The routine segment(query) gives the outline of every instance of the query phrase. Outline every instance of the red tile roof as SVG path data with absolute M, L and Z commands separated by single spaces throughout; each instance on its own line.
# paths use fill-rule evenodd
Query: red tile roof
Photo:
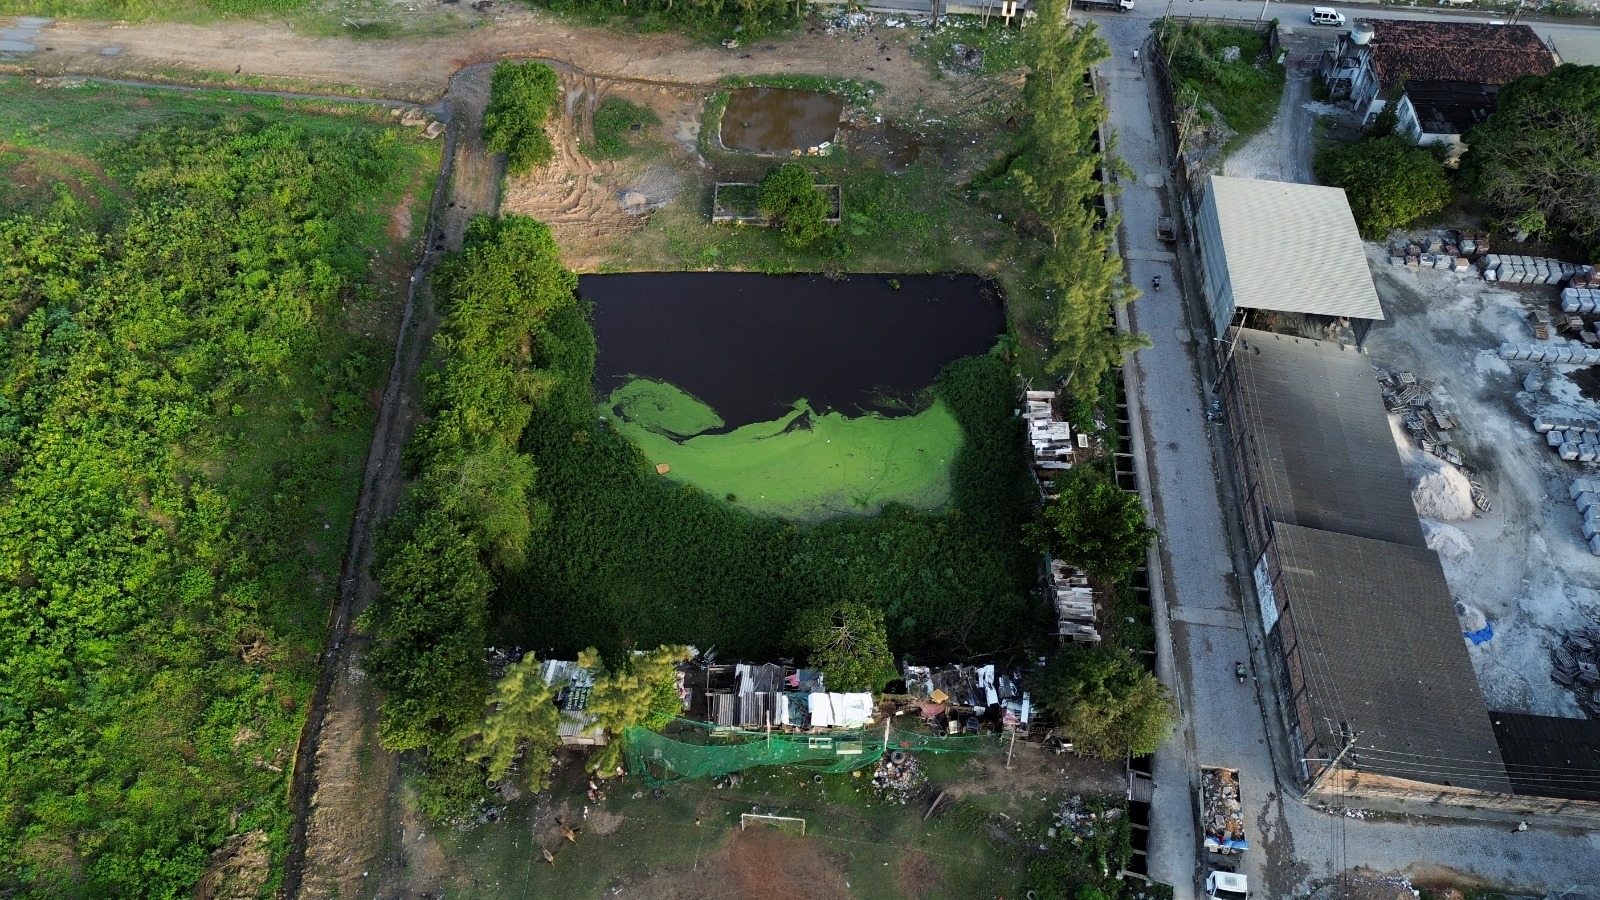
M 1462 82 L 1501 86 L 1524 75 L 1549 73 L 1557 64 L 1552 53 L 1528 25 L 1493 25 L 1473 23 L 1377 19 L 1357 19 L 1373 27 L 1372 58 L 1382 89 L 1388 89 L 1397 81 Z

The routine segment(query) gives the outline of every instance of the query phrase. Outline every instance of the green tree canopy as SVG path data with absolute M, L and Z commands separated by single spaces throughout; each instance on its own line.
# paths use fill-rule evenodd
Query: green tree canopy
M 1363 235 L 1375 240 L 1388 232 L 1443 209 L 1452 201 L 1453 193 L 1443 162 L 1430 150 L 1417 146 L 1404 136 L 1392 133 L 1371 136 L 1352 144 L 1333 144 L 1321 151 L 1315 161 L 1315 172 L 1321 182 L 1345 189 L 1355 219 Z
M 1123 490 L 1104 472 L 1091 466 L 1078 465 L 1053 481 L 1060 495 L 1044 505 L 1038 518 L 1027 527 L 1030 542 L 1070 565 L 1079 567 L 1098 577 L 1116 581 L 1124 580 L 1143 564 L 1155 531 L 1146 522 L 1145 513 L 1138 495 Z
M 1121 649 L 1106 647 L 1088 648 L 1069 643 L 1054 653 L 1035 685 L 1035 696 L 1050 710 L 1080 752 L 1111 759 L 1127 753 L 1140 756 L 1151 754 L 1175 722 L 1176 709 L 1165 687 Z
M 1500 211 L 1509 221 L 1536 222 L 1528 213 L 1539 212 L 1550 227 L 1561 229 L 1584 243 L 1589 252 L 1600 252 L 1600 67 L 1564 64 L 1544 76 L 1529 76 L 1513 82 L 1498 93 L 1495 108 L 1486 122 L 1463 135 L 1470 149 L 1462 161 L 1467 188 L 1478 199 Z
M 654 650 L 627 654 L 617 666 L 608 669 L 597 650 L 591 647 L 579 654 L 578 664 L 593 673 L 594 681 L 586 711 L 610 737 L 609 743 L 591 758 L 591 769 L 607 774 L 617 765 L 628 728 L 638 726 L 662 726 L 664 685 L 676 685 L 676 665 L 689 657 L 688 650 L 685 646 L 667 645 Z M 678 699 L 674 688 L 672 700 Z
M 827 232 L 828 227 L 825 221 L 830 211 L 827 198 L 816 187 L 808 170 L 800 163 L 786 163 L 770 171 L 762 180 L 758 189 L 758 206 L 761 212 L 775 221 L 785 241 L 793 246 L 801 246 L 812 243 Z
M 500 62 L 492 72 L 490 97 L 483 122 L 483 135 L 489 152 L 506 153 L 508 170 L 513 174 L 523 174 L 550 162 L 554 154 L 553 145 L 544 125 L 554 109 L 561 90 L 556 72 L 543 62 Z
M 530 653 L 510 668 L 497 684 L 491 698 L 493 709 L 484 719 L 479 735 L 480 742 L 466 754 L 467 760 L 485 765 L 488 778 L 496 780 L 505 778 L 518 755 L 524 756 L 521 772 L 530 791 L 543 791 L 548 785 L 552 762 L 551 752 L 560 745 L 560 712 L 554 704 L 556 690 L 541 676 L 540 665 L 534 654 Z
M 838 692 L 877 691 L 894 675 L 893 658 L 889 650 L 882 613 L 860 602 L 843 601 L 825 605 L 801 614 L 793 626 L 790 640 L 795 649 L 806 655 L 811 665 L 822 670 L 827 687 Z

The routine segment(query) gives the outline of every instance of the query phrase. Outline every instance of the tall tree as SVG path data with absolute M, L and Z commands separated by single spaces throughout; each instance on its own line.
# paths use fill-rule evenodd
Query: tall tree
M 1053 481 L 1060 494 L 1044 506 L 1037 520 L 1028 527 L 1028 539 L 1041 550 L 1047 550 L 1060 560 L 1083 569 L 1099 577 L 1115 581 L 1124 580 L 1143 564 L 1155 531 L 1148 524 L 1138 495 L 1122 490 L 1105 472 L 1088 465 L 1077 465 Z
M 1139 756 L 1151 754 L 1170 730 L 1176 717 L 1176 708 L 1164 686 L 1120 649 L 1105 647 L 1091 649 L 1069 644 L 1055 652 L 1037 682 L 1036 697 L 1050 710 L 1079 752 L 1110 759 L 1130 753 Z
M 1503 88 L 1497 97 L 1495 109 L 1484 124 L 1471 129 L 1463 136 L 1470 149 L 1463 159 L 1463 171 L 1469 192 L 1513 221 L 1538 223 L 1537 212 L 1550 227 L 1559 229 L 1582 242 L 1591 253 L 1600 253 L 1600 67 L 1563 64 L 1547 75 L 1523 77 Z
M 482 129 L 487 149 L 493 153 L 506 153 L 508 170 L 513 174 L 523 174 L 550 162 L 554 155 L 554 148 L 545 127 L 560 94 L 559 80 L 555 71 L 544 62 L 500 62 L 492 72 L 490 94 Z
M 839 692 L 878 691 L 894 674 L 893 657 L 889 651 L 883 614 L 861 602 L 841 601 L 821 606 L 800 615 L 792 629 L 790 642 L 814 666 L 822 670 L 827 687 Z
M 520 754 L 523 758 L 521 772 L 530 791 L 538 792 L 547 787 L 552 764 L 551 752 L 560 745 L 559 729 L 560 713 L 555 704 L 555 689 L 541 677 L 539 661 L 530 653 L 510 668 L 497 684 L 491 698 L 493 709 L 484 719 L 479 734 L 480 742 L 465 754 L 469 760 L 483 764 L 490 779 L 504 779 Z
M 1333 144 L 1321 151 L 1316 158 L 1316 173 L 1320 182 L 1345 189 L 1353 214 L 1363 235 L 1377 240 L 1390 231 L 1445 208 L 1454 196 L 1443 162 L 1429 150 L 1415 145 L 1402 135 L 1390 133 L 1363 139 L 1353 144 Z
M 675 684 L 677 664 L 688 658 L 688 647 L 676 645 L 665 645 L 654 650 L 628 654 L 615 668 L 608 668 L 597 650 L 591 647 L 579 654 L 578 664 L 595 675 L 586 711 L 611 737 L 606 747 L 591 758 L 591 769 L 607 774 L 617 763 L 629 728 L 659 722 L 662 684 Z

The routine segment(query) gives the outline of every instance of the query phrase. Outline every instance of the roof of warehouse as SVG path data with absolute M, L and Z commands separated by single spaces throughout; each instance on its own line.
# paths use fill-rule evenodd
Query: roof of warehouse
M 1491 717 L 1514 791 L 1518 794 L 1595 801 L 1600 801 L 1600 721 L 1589 719 L 1571 719 L 1511 712 L 1490 712 Z
M 1276 521 L 1419 547 L 1426 545 L 1369 358 L 1356 348 L 1251 329 L 1235 329 L 1231 364 L 1235 365 L 1247 434 L 1254 453 L 1260 491 L 1270 517 Z
M 1324 749 L 1340 747 L 1339 722 L 1347 722 L 1356 735 L 1355 767 L 1360 770 L 1409 780 L 1502 792 L 1511 790 L 1495 733 L 1471 663 L 1437 554 L 1431 549 L 1277 523 L 1274 538 L 1302 664 L 1315 727 Z
M 1374 320 L 1385 318 L 1367 264 L 1364 248 L 1344 191 L 1338 188 L 1212 175 L 1209 186 L 1217 210 L 1226 265 L 1236 307 Z

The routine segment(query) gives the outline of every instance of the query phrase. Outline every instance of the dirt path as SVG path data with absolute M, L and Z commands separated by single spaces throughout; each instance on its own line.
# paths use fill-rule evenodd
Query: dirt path
M 825 74 L 875 81 L 884 86 L 878 105 L 896 118 L 914 115 L 919 105 L 939 105 L 955 99 L 951 84 L 930 79 L 923 63 L 908 51 L 921 35 L 914 29 L 880 29 L 867 34 L 829 34 L 818 28 L 778 42 L 760 43 L 731 50 L 701 45 L 674 34 L 635 36 L 581 27 L 534 10 L 495 10 L 493 25 L 442 36 L 391 42 L 307 37 L 279 24 L 227 23 L 205 26 L 159 23 L 130 25 L 99 22 L 59 21 L 43 27 L 33 40 L 38 51 L 12 54 L 0 69 L 27 74 L 181 78 L 186 72 L 211 77 L 267 78 L 422 103 L 437 102 L 452 75 L 467 66 L 509 57 L 544 57 L 599 77 L 655 81 L 677 85 L 708 85 L 724 75 L 779 73 Z
M 1310 72 L 1302 70 L 1288 71 L 1279 109 L 1268 129 L 1254 137 L 1224 161 L 1223 174 L 1231 176 L 1306 184 L 1316 184 L 1312 171 L 1312 162 L 1315 151 L 1315 116 L 1310 108 Z

